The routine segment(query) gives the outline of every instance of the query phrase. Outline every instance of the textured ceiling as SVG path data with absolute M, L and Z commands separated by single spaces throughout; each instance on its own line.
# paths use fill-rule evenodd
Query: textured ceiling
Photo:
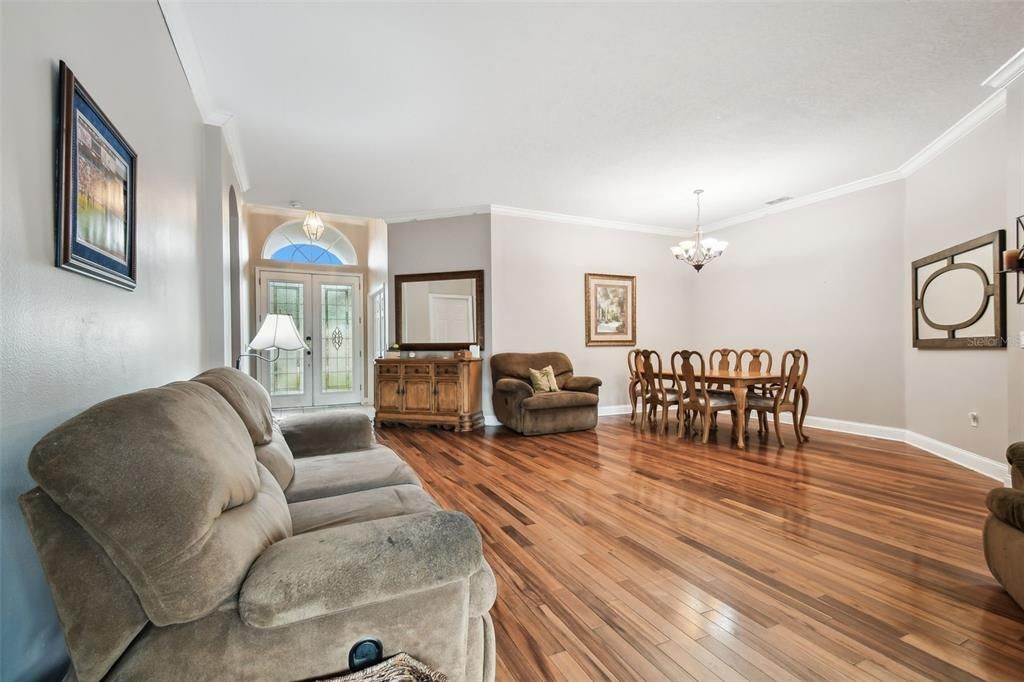
M 374 216 L 484 204 L 497 204 L 668 227 L 692 224 L 692 188 L 703 187 L 705 216 L 708 223 L 750 211 L 781 195 L 800 196 L 896 168 L 992 93 L 979 83 L 1024 45 L 1024 3 L 882 3 L 690 4 L 459 4 L 187 3 L 182 6 L 204 67 L 214 105 L 235 115 L 251 181 L 247 201 L 284 206 L 290 199 L 329 212 Z

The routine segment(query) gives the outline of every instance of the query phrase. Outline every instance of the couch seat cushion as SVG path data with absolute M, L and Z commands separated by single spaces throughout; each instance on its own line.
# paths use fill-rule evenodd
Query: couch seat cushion
M 293 503 L 288 506 L 292 516 L 293 532 L 302 533 L 334 526 L 439 510 L 439 505 L 418 485 L 402 484 L 330 497 Z
M 405 484 L 419 485 L 419 480 L 414 471 L 389 448 L 382 446 L 375 446 L 367 449 L 335 454 L 304 458 L 295 460 L 295 472 L 292 482 L 285 491 L 285 496 L 289 503 L 334 496 L 376 488 Z
M 540 393 L 522 401 L 522 407 L 527 410 L 540 410 L 579 407 L 592 407 L 598 405 L 598 396 L 591 393 L 567 391 L 558 391 L 560 392 Z

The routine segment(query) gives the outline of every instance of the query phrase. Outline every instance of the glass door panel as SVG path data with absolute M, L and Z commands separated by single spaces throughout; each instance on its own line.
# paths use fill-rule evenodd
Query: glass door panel
M 257 325 L 261 323 L 267 314 L 286 314 L 291 316 L 301 336 L 309 343 L 310 309 L 309 294 L 311 287 L 310 275 L 298 273 L 262 271 L 258 273 L 260 294 Z M 310 358 L 306 350 L 281 351 L 274 362 L 257 361 L 257 376 L 270 393 L 273 407 L 299 407 L 312 405 L 312 374 Z M 266 351 L 263 355 L 273 355 L 274 351 Z
M 314 404 L 335 404 L 360 402 L 362 393 L 361 376 L 361 301 L 359 279 L 355 277 L 313 276 L 314 287 L 319 292 L 317 304 L 317 320 L 319 328 L 315 367 L 315 375 L 317 383 L 314 399 Z

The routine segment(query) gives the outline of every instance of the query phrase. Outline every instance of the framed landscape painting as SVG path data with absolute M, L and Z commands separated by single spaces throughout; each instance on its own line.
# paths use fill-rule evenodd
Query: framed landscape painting
M 59 121 L 57 147 L 56 201 L 56 265 L 127 289 L 135 289 L 136 282 L 136 153 L 78 81 L 62 60 L 59 75 Z
M 585 308 L 586 346 L 634 346 L 636 341 L 636 276 L 585 273 Z

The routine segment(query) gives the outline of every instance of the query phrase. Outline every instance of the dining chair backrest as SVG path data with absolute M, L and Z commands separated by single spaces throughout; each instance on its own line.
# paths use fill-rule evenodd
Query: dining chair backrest
M 667 394 L 664 380 L 662 376 L 663 366 L 660 354 L 654 350 L 645 349 L 640 351 L 639 359 L 641 382 L 645 392 L 659 398 L 664 398 Z
M 753 348 L 740 351 L 739 358 L 739 369 L 749 373 L 770 372 L 773 366 L 773 358 L 771 352 L 765 349 Z
M 634 348 L 629 351 L 627 355 L 627 365 L 630 380 L 638 380 L 640 372 L 637 363 L 637 359 L 640 354 L 641 350 L 637 348 Z
M 727 348 L 714 349 L 709 353 L 707 366 L 712 371 L 727 372 L 735 370 L 740 370 L 740 356 L 737 350 Z M 719 389 L 724 388 L 724 384 L 717 384 L 711 388 Z
M 706 367 L 703 356 L 698 351 L 680 350 L 673 353 L 670 359 L 672 371 L 676 383 L 683 397 L 680 402 L 680 406 L 685 402 L 699 402 L 707 399 Z
M 802 391 L 808 368 L 808 356 L 806 352 L 798 349 L 794 349 L 785 352 L 782 358 L 781 367 L 781 383 L 776 395 L 776 406 L 783 404 L 795 404 Z

